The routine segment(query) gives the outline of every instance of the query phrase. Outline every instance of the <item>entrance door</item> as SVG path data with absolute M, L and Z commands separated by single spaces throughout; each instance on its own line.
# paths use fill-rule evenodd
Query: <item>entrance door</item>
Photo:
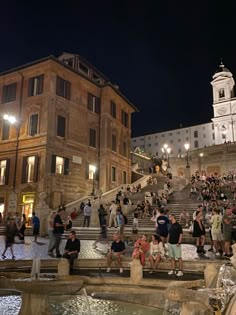
M 30 225 L 31 227 L 31 221 L 32 215 L 34 204 L 35 195 L 31 193 L 32 194 L 24 194 L 22 198 L 23 203 L 22 204 L 22 214 L 25 214 L 26 216 L 26 220 L 29 226 Z

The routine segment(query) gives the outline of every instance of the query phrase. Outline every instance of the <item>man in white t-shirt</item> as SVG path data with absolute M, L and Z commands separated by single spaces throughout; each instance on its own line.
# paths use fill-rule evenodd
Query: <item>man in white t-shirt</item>
M 112 203 L 109 209 L 110 211 L 109 224 L 109 228 L 113 227 L 112 226 L 113 224 L 116 229 L 117 227 L 117 219 L 116 214 L 117 216 L 116 210 L 117 212 L 117 206 L 115 202 L 116 201 L 112 201 Z

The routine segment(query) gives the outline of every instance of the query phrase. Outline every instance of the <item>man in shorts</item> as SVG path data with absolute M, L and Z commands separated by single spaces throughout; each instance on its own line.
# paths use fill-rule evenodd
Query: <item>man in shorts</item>
M 168 272 L 168 275 L 171 275 L 176 274 L 177 277 L 183 276 L 183 266 L 182 255 L 181 246 L 183 234 L 182 228 L 180 224 L 176 221 L 176 218 L 174 214 L 169 215 L 169 219 L 171 223 L 167 240 L 168 244 L 169 255 L 171 259 L 171 271 Z M 178 260 L 179 268 L 178 273 L 176 270 L 176 260 Z
M 212 211 L 213 214 L 211 218 L 210 223 L 212 227 L 211 231 L 212 235 L 213 245 L 215 249 L 215 253 L 216 257 L 219 257 L 221 255 L 222 249 L 222 245 L 223 237 L 221 229 L 222 220 L 222 216 L 220 214 L 220 210 L 216 208 Z
M 113 241 L 109 250 L 107 260 L 108 267 L 107 268 L 107 272 L 110 272 L 111 268 L 111 264 L 113 259 L 116 259 L 119 267 L 120 269 L 120 273 L 123 273 L 122 263 L 122 259 L 123 255 L 125 252 L 125 246 L 124 242 L 120 239 L 120 234 L 114 234 L 113 237 Z
M 163 246 L 165 246 L 167 240 L 168 232 L 169 219 L 164 215 L 165 211 L 162 207 L 160 210 L 160 214 L 157 218 L 157 234 L 159 234 L 160 235 Z

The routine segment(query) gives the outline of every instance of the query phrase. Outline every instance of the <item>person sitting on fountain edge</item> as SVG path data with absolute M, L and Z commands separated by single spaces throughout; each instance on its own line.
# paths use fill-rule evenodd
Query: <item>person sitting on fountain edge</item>
M 62 257 L 68 259 L 70 263 L 70 270 L 74 269 L 73 268 L 74 260 L 77 258 L 80 251 L 80 240 L 76 237 L 76 233 L 74 230 L 70 231 L 68 240 L 67 241 L 65 248 L 65 251 Z

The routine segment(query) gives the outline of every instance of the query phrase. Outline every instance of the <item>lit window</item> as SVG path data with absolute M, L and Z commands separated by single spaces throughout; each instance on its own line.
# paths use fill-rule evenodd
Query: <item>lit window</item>
M 69 158 L 65 158 L 60 156 L 54 155 L 52 155 L 51 166 L 51 172 L 56 174 L 60 174 L 69 175 Z
M 225 96 L 225 92 L 223 88 L 222 88 L 220 89 L 219 90 L 219 98 L 224 98 Z
M 4 185 L 6 184 L 6 180 L 7 164 L 7 160 L 1 160 L 0 163 L 0 185 Z
M 43 93 L 43 89 L 44 75 L 40 75 L 29 79 L 28 92 L 28 96 L 34 96 L 39 95 Z
M 64 159 L 61 157 L 57 156 L 56 159 L 56 173 L 58 174 L 62 174 L 63 172 L 64 163 Z
M 23 157 L 22 172 L 21 184 L 22 183 L 24 183 L 37 182 L 38 174 L 38 169 L 39 157 L 37 156 L 25 156 L 27 157 Z
M 26 176 L 27 176 L 26 180 L 29 184 L 29 182 L 33 182 L 34 176 L 35 159 L 35 156 L 31 156 L 27 158 L 27 163 Z
M 89 164 L 89 170 L 88 174 L 89 172 L 88 176 L 89 174 L 88 178 L 92 180 L 96 178 L 95 177 L 96 167 L 93 165 Z

